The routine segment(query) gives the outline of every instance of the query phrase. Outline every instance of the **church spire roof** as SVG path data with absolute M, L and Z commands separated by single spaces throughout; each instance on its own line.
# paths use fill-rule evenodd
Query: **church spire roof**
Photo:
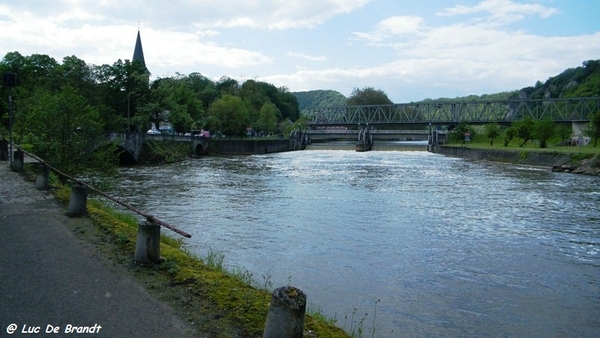
M 145 62 L 143 50 L 141 40 L 140 31 L 138 28 L 138 32 L 134 51 L 132 62 L 138 61 L 147 69 Z

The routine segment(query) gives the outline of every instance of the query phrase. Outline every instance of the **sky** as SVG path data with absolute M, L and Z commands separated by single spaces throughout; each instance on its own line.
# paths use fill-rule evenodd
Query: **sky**
M 64 57 L 73 55 L 95 66 L 132 58 L 138 29 L 141 35 L 146 64 L 154 79 L 198 72 L 216 81 L 225 75 L 242 82 L 251 79 L 268 82 L 293 92 L 322 89 L 336 90 L 349 97 L 354 88 L 370 87 L 384 91 L 393 102 L 401 103 L 438 98 L 488 94 L 515 90 L 534 85 L 569 68 L 581 66 L 584 61 L 600 59 L 600 0 L 317 0 L 171 0 L 167 1 L 65 0 L 0 0 L 0 58 L 15 50 L 23 55 L 46 54 L 61 62 Z

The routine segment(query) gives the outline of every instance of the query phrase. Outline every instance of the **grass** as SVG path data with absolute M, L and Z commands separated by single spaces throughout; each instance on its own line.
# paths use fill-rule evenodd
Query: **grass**
M 484 140 L 482 135 L 468 143 L 458 142 L 451 142 L 444 145 L 449 146 L 456 146 L 458 147 L 465 146 L 476 149 L 499 150 L 510 150 L 522 152 L 562 153 L 567 154 L 587 154 L 591 156 L 600 154 L 600 147 L 593 148 L 593 144 L 582 146 L 560 146 L 555 144 L 559 142 L 549 142 L 547 148 L 541 148 L 534 142 L 529 142 L 522 147 L 519 146 L 522 140 L 513 140 L 505 147 L 501 139 L 495 139 L 493 147 L 489 145 L 489 139 Z
M 182 240 L 161 235 L 161 263 L 150 268 L 133 265 L 133 256 L 137 235 L 138 219 L 130 214 L 116 211 L 108 204 L 94 199 L 88 199 L 87 215 L 96 229 L 86 228 L 79 225 L 75 232 L 93 242 L 103 252 L 126 268 L 154 294 L 161 299 L 170 302 L 177 311 L 192 323 L 203 336 L 207 334 L 212 337 L 230 337 L 234 336 L 253 337 L 262 336 L 271 296 L 272 285 L 270 276 L 262 276 L 262 280 L 257 282 L 249 271 L 238 268 L 228 271 L 224 266 L 225 255 L 209 249 L 205 257 L 199 257 L 187 251 Z M 326 319 L 320 312 L 312 314 L 308 313 L 305 318 L 305 337 L 350 337 L 343 330 L 335 326 L 335 321 Z M 55 194 L 60 201 L 68 202 L 70 195 L 70 188 L 59 186 Z

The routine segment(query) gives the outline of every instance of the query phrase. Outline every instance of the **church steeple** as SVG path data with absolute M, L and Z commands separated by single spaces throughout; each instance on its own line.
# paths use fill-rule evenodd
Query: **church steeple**
M 138 31 L 134 52 L 132 62 L 138 61 L 147 69 L 145 62 L 143 50 L 141 40 L 140 31 L 138 27 Z

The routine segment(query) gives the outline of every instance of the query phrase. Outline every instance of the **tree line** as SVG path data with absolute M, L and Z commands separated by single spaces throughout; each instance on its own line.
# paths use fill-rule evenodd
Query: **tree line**
M 45 54 L 22 55 L 18 52 L 9 52 L 0 62 L 0 74 L 15 73 L 17 84 L 14 88 L 0 87 L 0 134 L 7 135 L 10 121 L 8 95 L 10 89 L 12 98 L 13 131 L 16 142 L 30 148 L 43 157 L 53 160 L 56 165 L 68 172 L 80 171 L 78 167 L 88 167 L 107 163 L 110 151 L 103 153 L 91 150 L 103 139 L 105 132 L 147 132 L 153 123 L 158 130 L 168 122 L 173 133 L 186 133 L 200 128 L 232 137 L 246 137 L 249 126 L 255 133 L 267 134 L 288 132 L 299 118 L 297 98 L 284 87 L 276 87 L 270 83 L 248 80 L 240 84 L 237 80 L 224 76 L 216 82 L 199 73 L 182 74 L 150 80 L 150 75 L 144 65 L 137 61 L 119 60 L 112 64 L 92 65 L 75 56 L 64 57 L 61 62 Z M 69 160 L 78 154 L 89 154 L 78 161 Z
M 295 122 L 299 117 L 298 101 L 285 87 L 278 88 L 269 83 L 252 80 L 248 80 L 241 84 L 237 80 L 224 76 L 216 82 L 199 73 L 184 74 L 149 80 L 149 74 L 142 63 L 118 60 L 111 65 L 91 65 L 73 55 L 63 58 L 62 63 L 47 55 L 39 54 L 24 56 L 17 52 L 7 53 L 0 63 L 0 73 L 12 72 L 16 74 L 18 85 L 14 90 L 15 104 L 15 117 L 29 115 L 32 110 L 31 98 L 44 92 L 53 95 L 64 91 L 82 97 L 85 104 L 98 113 L 103 130 L 120 132 L 129 131 L 145 132 L 153 122 L 157 128 L 169 121 L 175 133 L 184 133 L 194 129 L 220 130 L 232 136 L 243 137 L 246 133 L 246 128 L 250 127 L 257 131 L 272 132 L 280 131 L 287 124 Z M 7 104 L 0 106 L 1 123 L 6 126 Z M 5 98 L 7 88 L 2 88 L 2 93 Z
M 458 125 L 453 131 L 451 135 L 454 142 L 464 142 L 466 133 L 472 139 L 481 134 L 490 141 L 490 146 L 493 146 L 494 141 L 499 138 L 503 138 L 503 144 L 506 148 L 512 140 L 519 139 L 519 147 L 524 147 L 529 141 L 535 141 L 540 148 L 546 148 L 551 140 L 556 139 L 559 145 L 572 145 L 572 129 L 570 124 L 559 124 L 555 123 L 548 118 L 540 120 L 535 120 L 529 117 L 513 122 L 507 126 L 502 126 L 497 123 L 492 123 L 484 125 L 482 131 L 464 123 Z M 590 117 L 590 125 L 583 131 L 584 135 L 590 137 L 593 141 L 593 147 L 596 147 L 600 136 L 600 110 Z

